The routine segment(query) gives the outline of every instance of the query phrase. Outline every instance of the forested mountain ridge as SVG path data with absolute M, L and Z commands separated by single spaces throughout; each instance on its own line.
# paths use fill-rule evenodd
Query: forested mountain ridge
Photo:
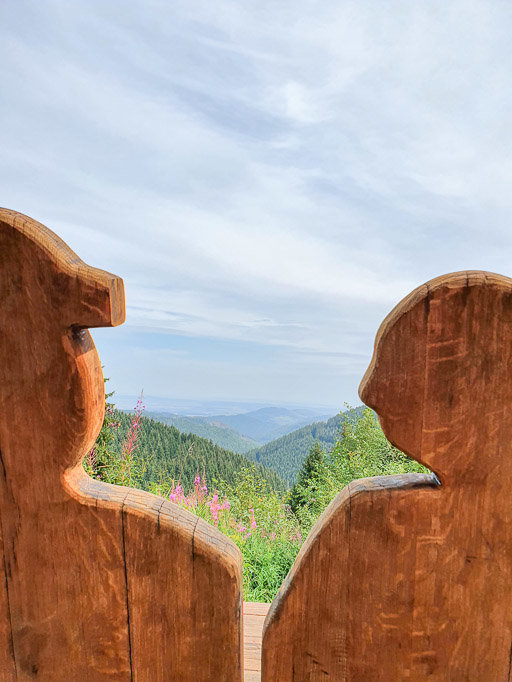
M 142 417 L 139 423 L 135 453 L 138 461 L 142 463 L 143 470 L 142 479 L 143 487 L 148 487 L 150 483 L 160 482 L 164 484 L 179 480 L 184 488 L 188 488 L 192 486 L 196 474 L 203 476 L 203 471 L 209 485 L 219 479 L 231 483 L 236 472 L 252 463 L 246 456 L 220 447 L 211 441 L 191 433 L 186 434 L 179 431 L 173 426 L 167 425 L 147 417 Z M 113 450 L 120 452 L 131 422 L 131 416 L 121 411 L 115 411 L 113 416 L 119 423 L 119 427 L 114 430 Z M 257 464 L 257 473 L 275 489 L 284 488 L 283 482 L 275 472 Z
M 354 419 L 361 416 L 364 406 L 352 408 L 325 421 L 318 421 L 298 429 L 247 453 L 247 457 L 276 472 L 284 481 L 288 485 L 293 484 L 303 461 L 313 445 L 317 442 L 325 449 L 330 449 L 339 435 L 341 424 L 344 419 Z
M 173 426 L 183 433 L 190 433 L 211 441 L 222 448 L 229 450 L 236 453 L 245 453 L 252 449 L 259 447 L 259 443 L 247 437 L 243 436 L 232 428 L 223 423 L 215 424 L 207 417 L 193 417 L 158 411 L 146 412 L 146 417 L 153 419 L 156 421 Z

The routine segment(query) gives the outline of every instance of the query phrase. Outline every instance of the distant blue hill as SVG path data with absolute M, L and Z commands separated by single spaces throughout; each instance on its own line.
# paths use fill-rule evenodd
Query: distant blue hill
M 310 423 L 314 420 L 316 421 L 328 419 L 331 415 L 319 414 L 319 412 L 312 409 L 302 408 L 291 409 L 279 407 L 266 407 L 241 414 L 212 416 L 206 418 L 210 424 L 228 426 L 244 436 L 260 443 L 264 444 Z

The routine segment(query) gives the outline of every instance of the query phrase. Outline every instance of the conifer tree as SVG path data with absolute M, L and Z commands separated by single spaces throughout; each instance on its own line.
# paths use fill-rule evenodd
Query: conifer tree
M 105 392 L 105 409 L 103 422 L 99 433 L 95 443 L 84 459 L 84 468 L 91 477 L 108 482 L 113 483 L 109 474 L 112 468 L 113 462 L 119 458 L 114 448 L 115 432 L 119 427 L 119 421 L 116 419 L 115 406 L 109 399 L 114 395 L 114 391 L 111 392 Z M 108 382 L 109 378 L 104 378 L 104 383 Z
M 290 490 L 289 502 L 292 510 L 295 513 L 302 507 L 310 502 L 315 502 L 314 495 L 318 485 L 320 475 L 320 471 L 325 459 L 325 453 L 320 444 L 316 441 L 311 448 L 303 463 L 298 475 L 297 481 Z

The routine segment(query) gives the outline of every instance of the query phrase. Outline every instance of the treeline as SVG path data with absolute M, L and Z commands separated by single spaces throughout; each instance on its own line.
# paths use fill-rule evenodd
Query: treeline
M 209 487 L 213 486 L 218 479 L 232 484 L 236 473 L 252 463 L 245 456 L 222 448 L 210 441 L 190 433 L 182 433 L 175 428 L 146 417 L 142 417 L 139 424 L 134 455 L 139 466 L 142 487 L 148 489 L 156 483 L 166 485 L 179 480 L 184 488 L 192 486 L 196 474 L 205 475 Z M 131 423 L 131 415 L 115 410 L 111 421 L 120 423 L 113 431 L 112 450 L 120 455 Z M 257 473 L 274 489 L 283 489 L 284 485 L 278 474 L 261 465 L 257 465 Z
M 315 444 L 319 443 L 322 448 L 329 450 L 334 444 L 336 439 L 339 435 L 343 420 L 355 421 L 361 416 L 364 408 L 362 407 L 350 409 L 331 418 L 325 422 L 316 422 L 303 427 L 283 436 L 247 453 L 247 457 L 258 463 L 275 471 L 287 485 L 293 484 L 302 465 L 308 453 Z

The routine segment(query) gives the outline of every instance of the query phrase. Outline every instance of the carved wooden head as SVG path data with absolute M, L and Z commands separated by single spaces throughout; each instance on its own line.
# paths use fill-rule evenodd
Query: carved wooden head
M 372 361 L 360 385 L 360 398 L 376 411 L 387 438 L 400 449 L 436 472 L 442 482 L 466 482 L 494 474 L 498 475 L 496 449 L 500 443 L 512 442 L 512 279 L 485 272 L 460 272 L 437 278 L 420 287 L 398 304 L 383 322 L 377 334 Z
M 124 321 L 124 296 L 122 279 L 88 266 L 79 259 L 64 242 L 44 226 L 21 214 L 0 208 L 0 350 L 3 364 L 0 386 L 0 411 L 6 416 L 5 423 L 0 425 L 0 449 L 7 458 L 20 450 L 27 453 L 27 467 L 36 466 L 36 460 L 53 452 L 59 469 L 73 465 L 94 440 L 102 419 L 104 390 L 100 364 L 87 327 L 116 326 Z

